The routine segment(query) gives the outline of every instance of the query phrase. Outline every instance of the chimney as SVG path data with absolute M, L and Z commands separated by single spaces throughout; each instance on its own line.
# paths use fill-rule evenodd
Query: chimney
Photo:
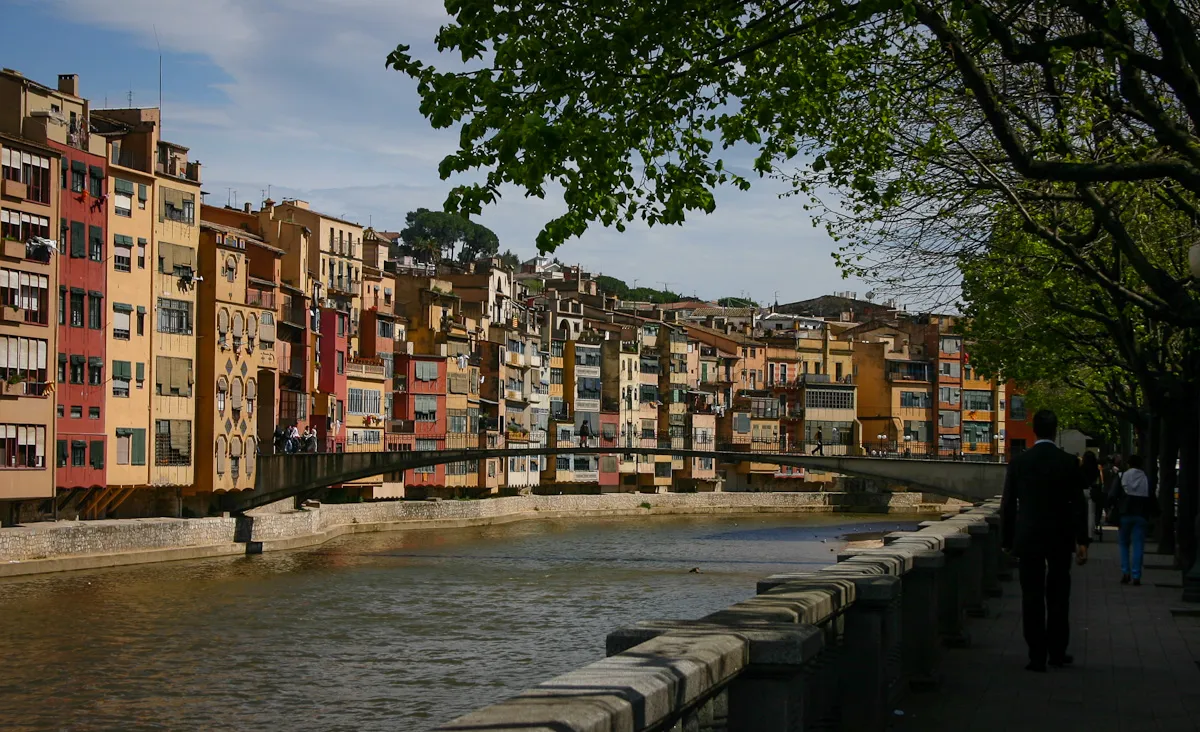
M 743 331 L 744 335 L 748 336 L 752 336 L 752 326 L 748 323 L 743 325 Z
M 244 202 L 244 213 L 248 214 L 252 213 L 251 203 L 250 202 L 246 202 L 245 204 Z
M 71 96 L 79 97 L 79 76 L 76 74 L 60 74 L 58 77 L 58 91 Z

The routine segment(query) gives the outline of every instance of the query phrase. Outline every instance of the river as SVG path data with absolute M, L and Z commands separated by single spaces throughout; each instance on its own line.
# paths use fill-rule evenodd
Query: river
M 554 675 L 602 657 L 607 632 L 642 619 L 695 618 L 753 595 L 756 578 L 783 571 L 800 571 L 830 563 L 846 531 L 890 530 L 902 524 L 894 520 L 822 515 L 532 521 L 481 528 L 351 535 L 308 550 L 0 580 L 0 719 L 5 730 L 216 729 L 263 730 L 425 730 L 473 708 L 497 701 Z

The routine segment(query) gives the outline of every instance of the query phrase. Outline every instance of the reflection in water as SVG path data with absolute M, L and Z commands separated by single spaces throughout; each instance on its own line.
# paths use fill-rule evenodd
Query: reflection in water
M 525 522 L 492 527 L 348 536 L 311 550 L 0 580 L 0 622 L 4 630 L 0 676 L 0 719 L 5 729 L 187 729 L 420 730 L 514 693 L 539 681 L 601 657 L 607 632 L 646 618 L 696 618 L 751 595 L 759 576 L 828 564 L 843 532 L 875 528 L 842 516 L 744 516 Z

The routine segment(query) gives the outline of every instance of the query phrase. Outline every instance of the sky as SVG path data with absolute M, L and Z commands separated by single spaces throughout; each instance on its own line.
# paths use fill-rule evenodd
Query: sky
M 402 42 L 424 61 L 440 62 L 432 38 L 447 16 L 438 0 L 0 0 L 5 28 L 39 30 L 5 34 L 0 64 L 52 87 L 60 73 L 79 73 L 81 92 L 97 108 L 159 104 L 159 48 L 162 61 L 163 137 L 190 148 L 190 158 L 203 163 L 203 185 L 209 204 L 259 204 L 268 188 L 273 199 L 301 198 L 320 211 L 384 230 L 401 230 L 406 212 L 421 207 L 439 210 L 454 180 L 440 181 L 436 165 L 456 146 L 456 130 L 433 130 L 418 111 L 419 99 L 412 80 L 383 66 L 387 55 Z M 750 192 L 721 189 L 713 215 L 696 214 L 681 227 L 631 226 L 624 234 L 597 225 L 581 238 L 568 241 L 553 254 L 564 262 L 643 286 L 663 287 L 704 298 L 748 296 L 763 303 L 788 302 L 846 289 L 865 296 L 869 286 L 842 277 L 831 256 L 836 246 L 822 228 L 814 227 L 798 199 L 780 199 L 782 184 L 760 179 Z M 537 253 L 533 242 L 542 225 L 566 209 L 560 200 L 527 199 L 517 193 L 486 209 L 478 221 L 496 231 L 502 246 L 527 259 Z

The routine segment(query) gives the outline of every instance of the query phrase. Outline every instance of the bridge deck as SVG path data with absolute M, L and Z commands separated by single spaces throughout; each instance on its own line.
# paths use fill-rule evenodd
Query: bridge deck
M 1073 568 L 1071 647 L 1076 666 L 1039 675 L 1025 671 L 1026 652 L 1021 630 L 1020 590 L 1016 582 L 1004 583 L 1004 598 L 991 601 L 992 617 L 971 622 L 972 648 L 949 651 L 943 661 L 944 684 L 938 692 L 908 695 L 893 728 L 901 732 L 944 730 L 983 732 L 1018 730 L 1029 732 L 1076 730 L 1087 732 L 1178 732 L 1200 730 L 1200 617 L 1172 617 L 1169 609 L 1181 606 L 1179 588 L 1157 587 L 1156 583 L 1179 584 L 1179 572 L 1149 568 L 1140 587 L 1121 586 L 1115 531 L 1108 532 L 1103 543 L 1092 545 L 1092 557 L 1086 566 Z M 1162 565 L 1168 559 L 1148 553 L 1146 566 Z

